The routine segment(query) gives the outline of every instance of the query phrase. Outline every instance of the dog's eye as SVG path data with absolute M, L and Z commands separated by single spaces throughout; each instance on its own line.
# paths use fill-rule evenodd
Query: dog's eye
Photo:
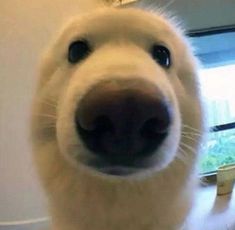
M 71 63 L 76 63 L 82 60 L 86 57 L 88 56 L 91 51 L 91 48 L 89 44 L 86 40 L 78 40 L 80 41 L 76 41 L 70 44 L 68 51 L 68 61 Z
M 150 52 L 154 60 L 159 63 L 159 64 L 165 68 L 169 68 L 171 64 L 171 58 L 170 51 L 165 47 L 161 45 L 153 45 L 151 48 Z

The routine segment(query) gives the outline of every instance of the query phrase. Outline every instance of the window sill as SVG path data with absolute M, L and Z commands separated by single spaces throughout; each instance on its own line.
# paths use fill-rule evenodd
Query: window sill
M 195 204 L 190 216 L 189 220 L 189 224 L 190 230 L 235 230 L 235 190 L 232 194 L 220 196 L 217 196 L 216 191 L 216 185 L 211 185 L 207 186 L 200 186 L 197 192 L 196 197 Z

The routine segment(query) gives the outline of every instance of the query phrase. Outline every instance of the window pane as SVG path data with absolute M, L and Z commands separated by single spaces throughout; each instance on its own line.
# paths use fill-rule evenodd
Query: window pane
M 207 115 L 206 119 L 210 128 L 216 125 L 220 125 L 228 123 L 235 122 L 235 65 L 225 65 L 227 66 L 222 66 L 205 69 L 200 70 L 200 81 L 202 92 L 203 99 Z M 226 164 L 235 163 L 235 129 L 230 129 L 230 130 L 215 132 L 209 134 L 207 143 L 204 149 L 204 156 L 201 163 L 201 172 L 206 173 L 217 170 L 219 166 L 225 165 Z
M 206 109 L 207 115 L 207 121 L 210 127 L 214 126 L 228 123 L 235 122 L 235 65 L 226 65 L 228 66 L 223 66 L 206 69 L 202 69 L 200 72 L 200 81 L 204 103 Z
M 205 173 L 217 170 L 219 166 L 225 165 L 226 164 L 235 163 L 235 129 L 230 129 L 232 130 L 228 130 L 219 132 L 210 133 L 208 139 L 208 140 L 204 154 L 205 154 L 203 158 L 202 157 L 201 168 L 201 173 Z
M 216 126 L 235 122 L 235 41 L 235 32 L 230 32 L 226 33 L 220 33 L 211 35 L 189 38 L 195 48 L 195 54 L 200 60 L 203 66 L 199 73 L 199 78 L 201 86 L 203 101 L 207 115 L 206 118 L 206 122 L 209 128 Z M 203 147 L 204 156 L 201 162 L 201 172 L 206 173 L 217 170 L 219 166 L 226 164 L 235 163 L 235 129 L 228 129 L 225 131 L 221 131 L 209 133 L 207 143 Z
M 199 37 L 196 37 L 190 38 L 191 43 L 192 43 L 195 48 L 195 54 L 200 60 L 204 67 L 214 67 L 227 65 L 231 64 L 235 64 L 235 32 L 230 32 L 228 33 L 222 33 L 211 35 Z

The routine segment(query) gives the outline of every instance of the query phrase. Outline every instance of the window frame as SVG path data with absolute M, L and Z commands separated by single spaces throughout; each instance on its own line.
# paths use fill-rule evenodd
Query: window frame
M 222 34 L 228 33 L 235 32 L 235 24 L 234 25 L 215 27 L 213 27 L 205 29 L 194 30 L 190 30 L 185 34 L 190 38 L 197 38 L 207 36 Z M 217 171 L 216 169 L 215 171 L 213 171 L 205 173 L 200 173 L 200 178 L 203 184 L 205 183 L 208 184 L 212 184 L 216 183 Z M 209 132 L 219 132 L 228 130 L 235 129 L 235 120 L 234 122 L 224 123 L 210 127 L 209 128 Z

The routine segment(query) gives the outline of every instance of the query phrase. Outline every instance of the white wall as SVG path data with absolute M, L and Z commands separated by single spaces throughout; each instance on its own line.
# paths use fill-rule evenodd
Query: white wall
M 77 5 L 76 0 L 70 0 L 69 5 L 67 0 L 55 0 L 51 1 L 43 0 L 0 0 L 0 221 L 19 220 L 33 218 L 45 215 L 43 200 L 35 175 L 31 160 L 31 149 L 29 139 L 29 125 L 31 100 L 33 95 L 37 78 L 37 61 L 42 49 L 63 19 L 79 12 Z
M 38 185 L 33 168 L 31 160 L 31 152 L 29 140 L 29 129 L 28 125 L 30 108 L 31 101 L 37 77 L 36 65 L 38 57 L 47 41 L 64 19 L 78 13 L 79 9 L 77 5 L 77 0 L 23 0 L 0 0 L 0 221 L 21 220 L 44 216 L 45 212 L 43 197 Z M 227 23 L 231 23 L 231 14 L 234 18 L 235 0 L 231 0 L 221 1 L 217 0 L 209 1 L 198 1 L 177 0 L 168 8 L 175 7 L 187 20 L 186 24 L 194 28 Z M 209 13 L 213 11 L 213 4 L 208 6 L 212 1 L 217 8 L 212 18 Z M 225 9 L 227 13 L 221 17 L 220 9 Z M 206 5 L 208 10 L 199 5 L 199 2 Z M 220 22 L 223 17 L 224 23 Z

